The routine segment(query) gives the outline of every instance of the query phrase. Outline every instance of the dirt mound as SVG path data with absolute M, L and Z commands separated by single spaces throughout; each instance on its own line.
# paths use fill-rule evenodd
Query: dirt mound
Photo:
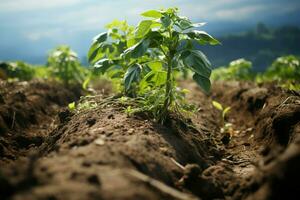
M 155 123 L 141 115 L 127 116 L 118 102 L 102 104 L 105 100 L 100 96 L 94 97 L 94 101 L 98 102 L 98 107 L 84 110 L 78 113 L 66 110 L 57 115 L 60 120 L 55 129 L 50 132 L 39 147 L 27 154 L 27 158 L 23 158 L 0 167 L 0 193 L 3 198 L 20 199 L 201 199 L 285 199 L 287 191 L 296 196 L 300 196 L 296 189 L 300 187 L 297 182 L 290 182 L 299 180 L 299 135 L 300 131 L 299 120 L 299 105 L 300 98 L 298 93 L 284 90 L 273 86 L 257 86 L 251 83 L 230 82 L 226 83 L 216 83 L 210 96 L 204 95 L 194 83 L 185 82 L 181 84 L 191 91 L 187 99 L 199 106 L 198 112 L 192 115 L 189 123 L 184 122 L 172 116 L 164 126 Z M 228 137 L 228 142 L 224 143 L 224 134 L 221 130 L 222 126 L 219 111 L 213 108 L 211 100 L 216 100 L 227 106 L 231 106 L 231 111 L 226 120 L 233 124 Z
M 168 126 L 161 126 L 139 116 L 129 117 L 125 114 L 122 107 L 113 104 L 107 107 L 84 111 L 74 115 L 66 111 L 60 114 L 63 116 L 61 125 L 53 131 L 39 152 L 44 154 L 50 152 L 46 157 L 29 164 L 25 168 L 33 167 L 34 171 L 31 175 L 35 182 L 31 184 L 32 189 L 22 193 L 17 194 L 16 198 L 24 195 L 28 198 L 47 198 L 52 195 L 62 199 L 71 199 L 75 198 L 84 199 L 96 198 L 111 199 L 193 199 L 192 195 L 182 193 L 170 188 L 194 188 L 198 183 L 190 183 L 189 179 L 200 177 L 203 170 L 212 165 L 221 157 L 205 133 L 189 127 L 184 123 L 175 119 L 170 119 Z M 202 178 L 200 182 L 208 187 L 200 193 L 222 198 L 222 191 L 208 179 Z M 25 179 L 24 174 L 15 177 L 10 172 L 14 165 L 8 168 L 8 173 L 18 181 L 12 187 L 18 191 L 20 183 Z M 193 163 L 194 168 L 199 171 L 194 175 L 191 169 L 183 168 L 189 163 Z M 152 185 L 152 178 L 162 182 Z M 20 170 L 18 165 L 16 170 Z
M 255 163 L 255 169 L 252 175 L 241 181 L 241 186 L 234 195 L 234 199 L 283 199 L 300 196 L 298 189 L 300 186 L 299 182 L 300 174 L 298 170 L 300 166 L 300 145 L 299 141 L 300 137 L 300 93 L 293 91 L 286 91 L 278 87 L 272 85 L 268 85 L 259 87 L 251 83 L 244 84 L 236 82 L 230 83 L 221 83 L 215 85 L 214 96 L 218 98 L 229 105 L 232 105 L 232 111 L 229 117 L 237 129 L 243 127 L 250 132 L 246 134 L 248 140 L 247 145 L 251 146 L 257 153 L 258 159 L 252 159 Z M 225 87 L 227 92 L 223 93 Z M 231 86 L 236 84 L 236 88 Z
M 25 150 L 31 147 L 41 145 L 50 129 L 54 126 L 53 116 L 55 116 L 60 108 L 65 106 L 69 103 L 79 98 L 80 94 L 80 89 L 67 89 L 56 83 L 45 83 L 37 81 L 27 82 L 14 82 L 12 83 L 1 81 L 0 86 L 1 90 L 0 95 L 0 152 L 1 160 L 7 160 L 15 159 L 22 150 Z

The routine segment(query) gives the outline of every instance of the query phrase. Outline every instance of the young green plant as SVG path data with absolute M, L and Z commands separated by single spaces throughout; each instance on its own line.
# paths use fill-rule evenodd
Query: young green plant
M 231 107 L 224 107 L 223 105 L 216 101 L 212 101 L 212 105 L 218 110 L 220 111 L 220 115 L 221 121 L 222 126 L 220 130 L 223 135 L 224 133 L 222 140 L 223 143 L 228 143 L 233 133 L 232 126 L 232 124 L 228 122 L 226 122 L 226 117 L 228 112 L 230 111 Z
M 64 83 L 64 85 L 68 86 L 72 83 L 82 83 L 84 79 L 86 73 L 83 67 L 80 66 L 80 63 L 76 53 L 73 51 L 67 46 L 60 46 L 51 51 L 48 57 L 48 60 L 47 65 L 49 68 L 52 74 L 55 78 L 57 78 Z
M 219 42 L 210 35 L 204 31 L 194 30 L 194 28 L 198 28 L 204 25 L 206 23 L 193 23 L 186 17 L 178 16 L 178 8 L 171 8 L 164 10 L 152 10 L 142 13 L 142 16 L 149 18 L 140 22 L 135 31 L 135 37 L 139 42 L 125 51 L 124 55 L 136 58 L 142 56 L 150 49 L 155 49 L 163 55 L 159 61 L 163 66 L 161 70 L 165 72 L 165 77 L 163 78 L 165 87 L 164 101 L 160 116 L 160 121 L 164 121 L 168 113 L 169 108 L 172 104 L 175 98 L 174 96 L 175 92 L 175 84 L 174 73 L 179 70 L 183 71 L 189 69 L 194 72 L 193 78 L 204 91 L 208 93 L 210 89 L 210 82 L 209 78 L 211 73 L 211 64 L 203 53 L 195 47 L 194 43 L 198 43 L 202 45 L 208 44 L 213 45 L 219 44 Z M 160 71 L 153 70 L 153 78 Z
M 228 112 L 230 111 L 231 107 L 226 107 L 224 108 L 221 103 L 220 103 L 216 101 L 212 101 L 212 105 L 218 110 L 220 111 L 221 117 L 221 122 L 222 126 L 225 126 L 225 119 Z
M 93 59 L 94 66 L 104 71 L 111 67 L 119 64 L 121 59 L 121 63 L 126 70 L 122 77 L 124 81 L 125 92 L 132 88 L 138 91 L 139 95 L 145 97 L 147 102 L 148 98 L 163 100 L 162 104 L 156 101 L 154 103 L 158 105 L 157 114 L 159 122 L 163 122 L 169 113 L 170 107 L 174 107 L 179 96 L 176 90 L 176 86 L 175 73 L 179 71 L 185 72 L 188 69 L 194 72 L 193 78 L 200 87 L 208 94 L 211 84 L 209 79 L 211 74 L 211 64 L 203 53 L 197 49 L 195 44 L 208 45 L 216 45 L 221 43 L 206 32 L 194 29 L 204 25 L 206 23 L 193 23 L 186 17 L 178 16 L 178 8 L 171 8 L 164 10 L 150 10 L 142 13 L 142 16 L 149 18 L 141 21 L 135 29 L 134 33 L 126 39 L 126 44 L 128 48 L 115 58 L 110 58 L 109 55 L 104 56 L 98 53 L 96 49 L 101 49 L 101 45 L 112 40 L 107 40 L 109 33 L 104 33 L 95 38 L 88 57 L 103 58 L 99 59 Z M 151 95 L 144 95 L 150 91 Z M 133 85 L 138 85 L 141 87 L 133 87 Z

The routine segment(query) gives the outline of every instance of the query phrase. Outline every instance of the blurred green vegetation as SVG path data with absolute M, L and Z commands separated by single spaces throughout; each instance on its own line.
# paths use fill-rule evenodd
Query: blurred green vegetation
M 214 81 L 217 80 L 253 80 L 255 75 L 253 71 L 252 70 L 252 64 L 251 62 L 244 59 L 239 59 L 231 62 L 230 62 L 228 66 L 227 66 L 220 67 L 212 71 L 211 79 Z
M 29 81 L 33 79 L 48 80 L 56 80 L 66 85 L 75 84 L 82 84 L 87 78 L 91 73 L 89 69 L 81 65 L 77 57 L 77 54 L 71 50 L 68 46 L 59 46 L 50 52 L 48 56 L 48 62 L 44 65 L 32 65 L 21 61 L 7 62 L 0 62 L 0 79 L 11 81 Z
M 226 36 L 222 36 L 218 37 L 222 44 L 213 48 L 209 46 L 199 46 L 198 48 L 204 51 L 212 62 L 212 66 L 222 66 L 237 58 L 245 58 L 253 63 L 253 70 L 259 72 L 265 71 L 266 67 L 270 66 L 275 59 L 283 55 L 289 55 L 291 54 L 300 56 L 300 28 L 293 26 L 284 26 L 276 28 L 270 28 L 263 24 L 259 23 L 256 28 L 248 31 L 237 34 L 233 34 Z
M 263 83 L 272 82 L 281 86 L 281 87 L 293 90 L 300 90 L 300 58 L 296 56 L 292 55 L 283 56 L 279 57 L 267 68 L 265 72 L 255 72 L 250 61 L 243 59 L 234 60 L 227 66 L 220 67 L 212 71 L 211 77 L 212 81 L 220 81 L 218 80 L 227 81 L 231 80 L 248 81 L 254 81 L 257 83 Z
M 87 74 L 88 74 L 87 70 L 81 66 L 78 57 L 76 53 L 69 48 L 71 47 L 65 46 L 64 45 L 58 47 L 51 51 L 48 57 L 47 65 L 53 77 L 64 83 L 64 85 L 68 86 L 71 84 L 82 84 L 85 79 Z
M 300 58 L 296 56 L 292 55 L 287 55 L 289 56 L 284 56 L 277 58 L 267 70 L 263 73 L 258 73 L 256 77 L 256 82 L 260 83 L 265 82 L 275 82 L 282 86 L 282 87 L 287 88 L 293 90 L 300 90 Z
M 48 80 L 56 80 L 66 84 L 82 84 L 83 89 L 92 90 L 105 90 L 104 93 L 108 93 L 114 91 L 118 91 L 122 90 L 122 85 L 120 85 L 120 80 L 111 76 L 111 74 L 103 74 L 98 70 L 94 70 L 81 65 L 75 55 L 77 55 L 68 47 L 65 46 L 57 48 L 50 53 L 48 63 L 45 65 L 35 66 L 21 61 L 9 62 L 0 62 L 0 79 L 11 81 L 28 81 L 33 79 Z M 227 66 L 222 66 L 213 70 L 211 77 L 211 81 L 228 81 L 232 80 L 241 81 L 253 81 L 260 84 L 265 83 L 272 82 L 284 88 L 294 90 L 300 90 L 300 57 L 293 55 L 277 57 L 268 68 L 263 72 L 255 72 L 252 62 L 243 58 L 231 61 Z
M 9 79 L 7 78 L 13 79 L 17 79 L 22 81 L 26 81 L 30 80 L 34 77 L 35 73 L 35 70 L 29 64 L 19 61 L 15 61 L 17 62 L 0 63 L 0 78 L 5 79 Z

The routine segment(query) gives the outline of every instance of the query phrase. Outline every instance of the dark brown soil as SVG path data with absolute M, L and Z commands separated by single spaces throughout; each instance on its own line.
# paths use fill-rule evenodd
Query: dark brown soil
M 37 147 L 41 145 L 51 129 L 56 126 L 55 121 L 55 117 L 61 108 L 66 106 L 69 103 L 79 98 L 80 94 L 80 90 L 76 89 L 65 89 L 62 85 L 55 83 L 45 83 L 36 81 L 28 82 L 17 82 L 9 83 L 0 80 L 0 151 L 1 161 L 7 161 L 14 160 L 21 155 L 27 152 L 29 149 Z
M 272 85 L 264 86 L 257 86 L 251 83 L 230 82 L 226 83 L 215 83 L 211 96 L 204 95 L 194 83 L 185 82 L 181 84 L 191 91 L 187 99 L 199 106 L 199 111 L 192 115 L 189 123 L 184 122 L 173 116 L 167 122 L 164 126 L 155 123 L 141 115 L 128 116 L 124 113 L 122 105 L 115 103 L 103 104 L 103 97 L 99 96 L 92 99 L 99 103 L 99 107 L 74 113 L 66 109 L 60 112 L 52 128 L 48 127 L 46 133 L 30 132 L 32 126 L 22 128 L 20 124 L 15 126 L 16 130 L 24 130 L 23 134 L 43 137 L 42 141 L 21 157 L 13 161 L 9 158 L 1 157 L 0 173 L 0 197 L 5 199 L 139 199 L 289 199 L 289 195 L 299 196 L 300 139 L 300 96 L 298 92 L 285 91 Z M 221 133 L 221 124 L 220 113 L 211 104 L 212 99 L 218 101 L 224 105 L 232 107 L 226 121 L 232 123 L 232 127 L 227 133 Z M 14 155 L 13 145 L 4 146 L 6 151 Z M 9 123 L 5 123 L 5 130 L 9 129 Z M 6 103 L 8 97 L 1 93 Z M 15 140 L 6 137 L 8 143 Z M 57 106 L 57 102 L 48 101 Z M 53 114 L 48 120 L 54 120 Z M 46 119 L 44 124 L 49 124 Z

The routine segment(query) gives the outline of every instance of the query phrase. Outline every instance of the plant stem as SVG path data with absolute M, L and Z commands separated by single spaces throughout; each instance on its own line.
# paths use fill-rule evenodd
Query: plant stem
M 171 97 L 172 91 L 172 58 L 171 56 L 167 58 L 168 62 L 166 63 L 168 63 L 166 84 L 165 85 L 165 96 L 163 109 L 160 121 L 161 121 L 162 124 L 168 114 L 168 109 L 172 102 L 172 95 Z
M 171 43 L 168 48 L 169 50 L 168 54 L 167 54 L 162 50 L 166 57 L 167 65 L 167 77 L 165 87 L 165 93 L 164 104 L 162 110 L 161 116 L 159 121 L 162 123 L 163 123 L 167 116 L 168 115 L 169 107 L 172 103 L 173 99 L 172 98 L 173 87 L 172 85 L 173 81 L 172 72 L 172 60 L 174 56 L 174 54 L 173 49 L 177 49 L 172 47 L 176 46 L 172 43 Z M 173 40 L 172 30 L 170 26 L 169 29 L 168 29 L 170 41 L 174 41 Z

